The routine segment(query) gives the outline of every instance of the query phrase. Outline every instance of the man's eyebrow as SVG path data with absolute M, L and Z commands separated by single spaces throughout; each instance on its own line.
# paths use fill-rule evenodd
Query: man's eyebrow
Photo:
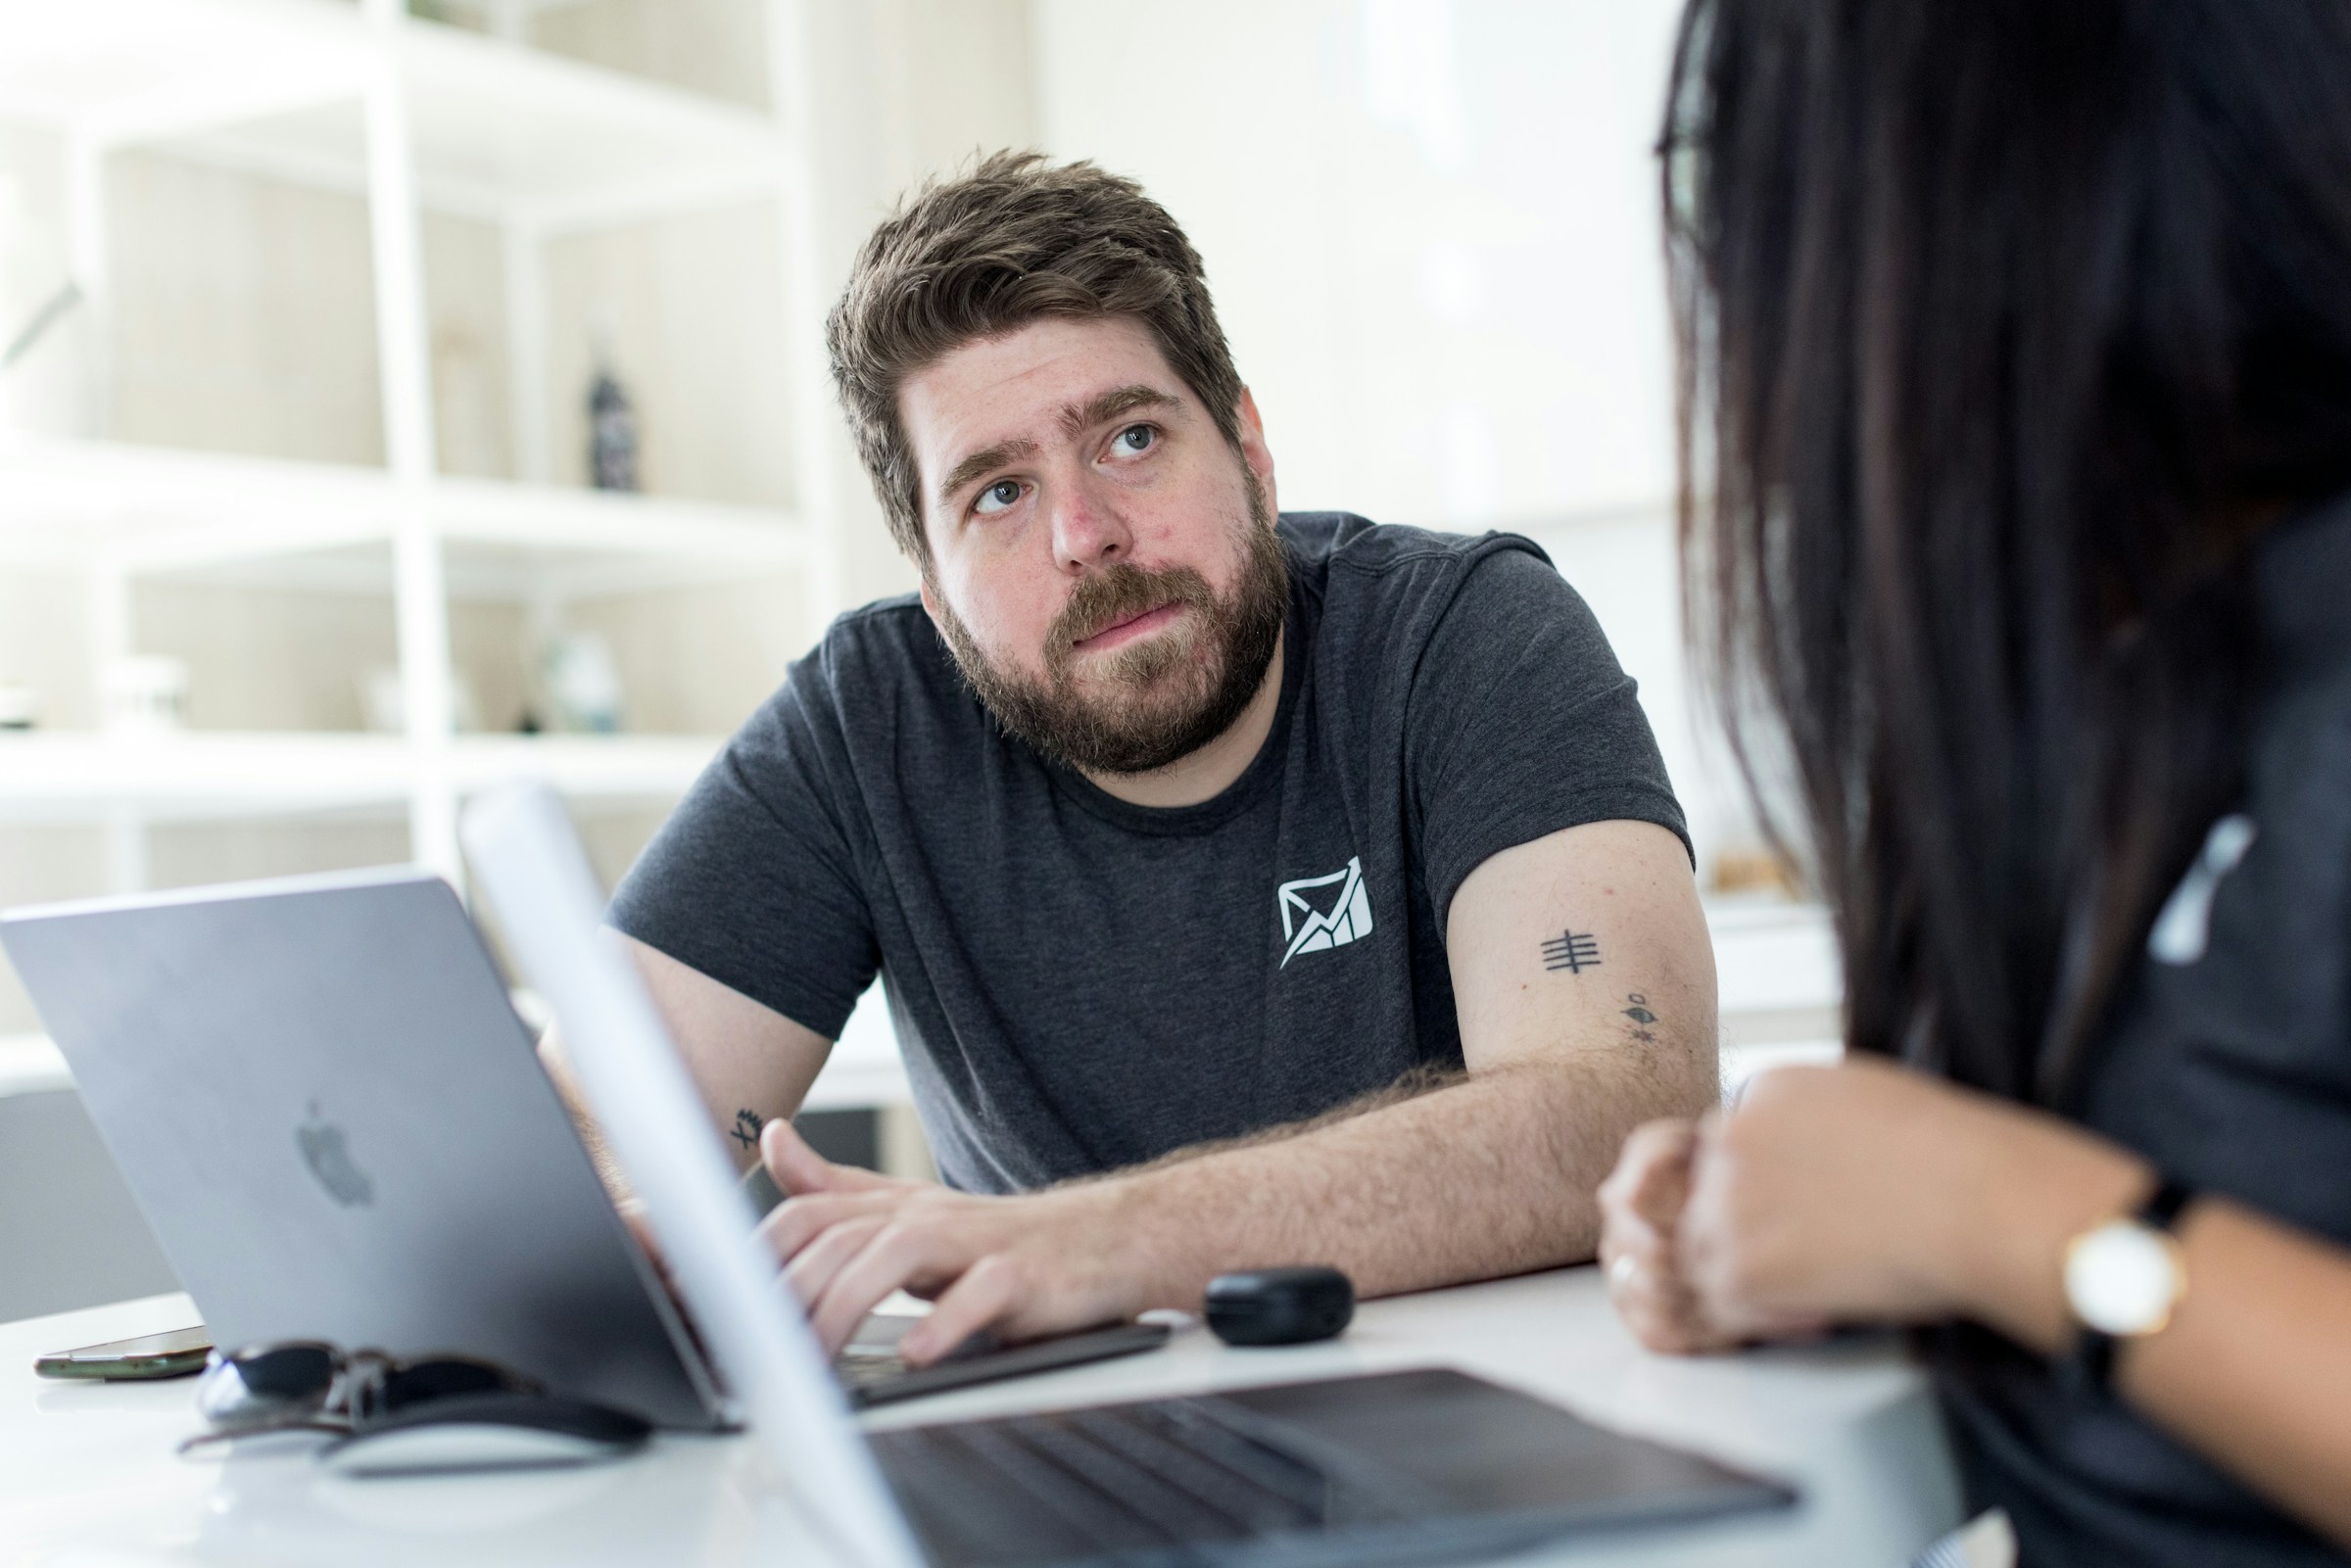
M 1074 438 L 1087 429 L 1108 422 L 1140 407 L 1179 407 L 1179 400 L 1165 391 L 1140 383 L 1111 389 L 1081 403 L 1065 406 L 1058 420 L 1065 434 Z M 967 455 L 950 470 L 937 488 L 941 505 L 949 504 L 963 487 L 983 475 L 1017 458 L 1034 455 L 1038 450 L 1036 442 L 1016 436 Z
M 951 469 L 939 486 L 938 496 L 942 505 L 950 503 L 955 495 L 967 484 L 991 470 L 1019 457 L 1033 455 L 1038 450 L 1035 442 L 1024 438 L 1009 438 L 966 456 Z
M 1108 422 L 1126 413 L 1144 407 L 1175 407 L 1179 405 L 1177 399 L 1164 391 L 1142 384 L 1129 384 L 1101 393 L 1081 404 L 1065 406 L 1059 418 L 1065 435 L 1075 437 L 1085 430 Z

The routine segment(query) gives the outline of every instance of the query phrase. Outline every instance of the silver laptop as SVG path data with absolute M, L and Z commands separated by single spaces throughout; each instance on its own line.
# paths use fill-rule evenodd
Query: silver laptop
M 751 1421 L 810 1518 L 845 1556 L 870 1568 L 969 1565 L 1415 1562 L 1496 1554 L 1586 1531 L 1781 1507 L 1795 1500 L 1790 1489 L 1675 1449 L 1595 1428 L 1550 1404 L 1447 1368 L 1429 1368 L 860 1434 L 796 1307 L 749 1230 L 714 1130 L 637 974 L 600 926 L 602 896 L 556 796 L 524 785 L 475 801 L 461 824 L 466 849 L 533 982 L 552 1003 L 592 1108 L 640 1188 L 674 1277 Z
M 453 1351 L 502 1361 L 569 1394 L 633 1410 L 665 1427 L 710 1428 L 730 1424 L 731 1408 L 639 1248 L 618 1220 L 472 923 L 446 882 L 407 870 L 277 880 L 0 914 L 0 938 L 73 1071 L 85 1105 L 216 1344 L 229 1349 L 275 1339 L 323 1339 L 408 1354 Z M 893 1351 L 890 1320 L 874 1319 L 835 1368 L 860 1405 L 1151 1348 L 1167 1335 L 1159 1325 L 1124 1325 L 906 1369 Z
M 470 922 L 444 881 L 404 869 L 13 911 L 0 916 L 0 939 L 175 1273 L 223 1349 L 279 1339 L 321 1339 L 413 1354 L 445 1350 L 493 1358 L 580 1397 L 636 1410 L 663 1426 L 717 1427 L 727 1411 L 667 1297 L 611 1205 Z

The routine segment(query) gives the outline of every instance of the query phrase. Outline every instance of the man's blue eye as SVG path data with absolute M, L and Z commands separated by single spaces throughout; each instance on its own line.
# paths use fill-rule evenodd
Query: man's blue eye
M 1130 452 L 1138 452 L 1146 450 L 1155 442 L 1156 430 L 1148 425 L 1136 425 L 1122 431 L 1116 439 L 1121 444 Z
M 982 492 L 975 504 L 975 510 L 984 514 L 1007 509 L 1019 500 L 1022 491 L 1019 481 L 1004 479 L 991 485 Z

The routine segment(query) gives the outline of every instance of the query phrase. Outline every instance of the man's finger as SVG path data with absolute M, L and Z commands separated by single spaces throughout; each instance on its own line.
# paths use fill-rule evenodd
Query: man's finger
M 901 1338 L 897 1349 L 911 1365 L 925 1365 L 952 1351 L 974 1334 L 997 1325 L 1019 1306 L 1018 1269 L 1000 1254 L 983 1257 L 937 1299 L 931 1313 Z
M 863 1249 L 834 1275 L 820 1296 L 810 1303 L 810 1322 L 829 1355 L 839 1354 L 873 1308 L 893 1292 L 918 1279 L 935 1279 L 960 1271 L 962 1260 L 953 1255 L 953 1244 L 936 1230 L 888 1222 L 876 1231 Z
M 811 1310 L 840 1272 L 863 1251 L 888 1221 L 886 1216 L 875 1214 L 854 1217 L 829 1226 L 791 1258 L 785 1272 L 789 1284 L 802 1304 Z
M 760 1134 L 760 1160 L 777 1186 L 789 1196 L 822 1192 L 858 1191 L 893 1185 L 889 1178 L 852 1166 L 840 1165 L 825 1160 L 806 1144 L 788 1119 L 780 1117 L 770 1120 Z
M 791 1198 L 771 1212 L 758 1225 L 758 1233 L 782 1260 L 788 1261 L 831 1227 L 864 1215 L 887 1212 L 896 1205 L 893 1196 L 886 1193 L 855 1192 L 847 1193 L 822 1193 Z

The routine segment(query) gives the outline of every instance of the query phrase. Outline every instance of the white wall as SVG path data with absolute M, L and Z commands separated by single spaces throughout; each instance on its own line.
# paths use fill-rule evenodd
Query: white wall
M 1508 528 L 1534 535 L 1592 604 L 1642 692 L 1704 857 L 1744 830 L 1692 715 L 1673 575 L 1671 369 L 1654 154 L 1680 0 L 1193 0 L 1176 24 L 1109 18 L 1085 0 L 1036 0 L 1038 107 L 1047 150 L 1133 175 L 1174 213 L 1201 251 L 1236 358 L 1266 416 L 1285 508 L 1348 508 L 1381 520 L 1458 529 Z
M 1344 505 L 1393 521 L 1471 526 L 1659 507 L 1671 492 L 1668 359 L 1652 159 L 1676 0 L 1195 0 L 1178 26 L 1112 25 L 1084 0 L 1038 0 L 1040 104 L 1047 146 L 1137 176 L 1184 224 L 1203 253 L 1238 360 L 1266 411 L 1290 507 Z
M 814 293 L 826 310 L 839 299 L 856 250 L 909 190 L 981 150 L 1029 147 L 1039 142 L 1032 8 L 1027 0 L 823 0 L 805 7 L 804 66 L 810 121 L 823 129 L 814 195 Z M 852 604 L 912 590 L 916 572 L 894 547 L 843 426 L 834 426 L 831 473 L 838 510 L 846 519 L 845 598 Z M 1130 25 L 1123 8 L 1098 17 L 1115 30 Z

